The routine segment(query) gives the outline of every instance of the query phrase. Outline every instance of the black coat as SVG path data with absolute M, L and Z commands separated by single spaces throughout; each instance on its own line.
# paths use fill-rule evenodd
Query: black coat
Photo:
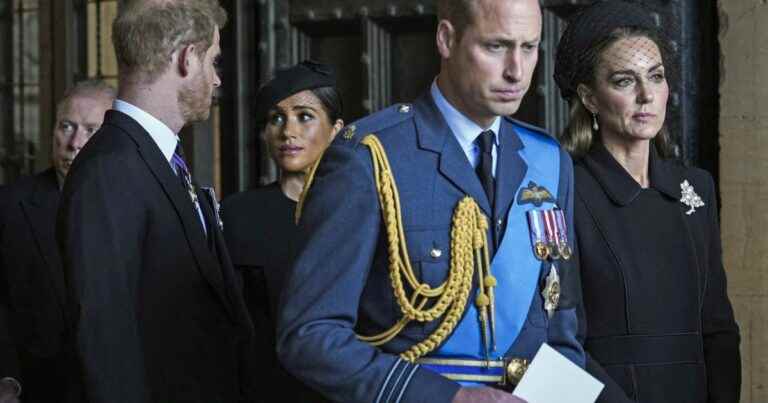
M 64 319 L 65 297 L 64 276 L 54 234 L 56 215 L 60 192 L 55 170 L 51 168 L 39 174 L 21 179 L 5 189 L 0 214 L 0 265 L 4 274 L 3 283 L 7 288 L 9 329 L 16 343 L 17 356 L 20 366 L 19 379 L 23 386 L 25 402 L 60 402 L 69 383 L 67 378 L 70 374 L 71 348 L 66 344 Z
M 652 153 L 649 166 L 650 187 L 643 190 L 603 146 L 599 146 L 575 163 L 575 226 L 580 253 L 586 333 L 585 348 L 588 354 L 587 369 L 607 385 L 599 401 L 604 402 L 679 403 L 738 402 L 740 386 L 739 332 L 726 291 L 726 279 L 722 263 L 716 195 L 712 178 L 704 171 L 662 160 Z M 693 211 L 681 201 L 681 183 L 687 180 L 705 204 Z
M 11 320 L 9 288 L 7 282 L 7 270 L 4 264 L 0 264 L 0 378 L 6 377 L 21 378 L 21 372 L 18 361 L 18 354 L 16 342 L 11 333 Z M 5 209 L 9 196 L 7 192 L 7 187 L 0 187 L 0 208 Z
M 243 274 L 244 296 L 257 332 L 255 348 L 260 359 L 256 371 L 264 386 L 259 387 L 263 396 L 276 396 L 273 401 L 316 403 L 326 401 L 319 393 L 315 392 L 285 371 L 278 361 L 275 350 L 276 312 L 282 290 L 293 261 L 293 245 L 298 234 L 294 219 L 296 203 L 286 197 L 278 184 L 274 183 L 264 187 L 235 194 L 222 201 L 222 215 L 225 239 L 235 267 Z
M 212 212 L 210 200 L 199 191 L 199 198 L 207 223 L 207 238 L 188 194 L 166 159 L 147 132 L 133 119 L 117 111 L 108 111 L 101 129 L 79 154 L 66 181 L 59 211 L 57 233 L 72 305 L 70 321 L 82 369 L 88 401 L 137 403 L 148 402 L 237 402 L 252 392 L 250 385 L 253 379 L 248 368 L 253 331 L 234 271 Z

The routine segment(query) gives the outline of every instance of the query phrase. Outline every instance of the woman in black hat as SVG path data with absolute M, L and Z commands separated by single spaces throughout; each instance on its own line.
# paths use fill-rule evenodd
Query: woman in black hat
M 556 59 L 555 78 L 563 96 L 571 103 L 570 125 L 561 136 L 562 144 L 573 154 L 576 192 L 574 218 L 582 280 L 584 305 L 581 314 L 587 325 L 582 334 L 588 359 L 586 368 L 605 384 L 600 402 L 636 402 L 671 403 L 738 402 L 740 385 L 739 335 L 726 289 L 726 280 L 722 262 L 715 188 L 711 176 L 703 170 L 685 167 L 669 160 L 669 136 L 664 126 L 669 90 L 670 63 L 658 25 L 647 9 L 625 1 L 608 1 L 590 5 L 571 20 L 559 44 Z
M 337 89 L 335 76 L 331 66 L 306 61 L 286 69 L 277 71 L 274 78 L 260 89 L 257 100 L 256 115 L 271 156 L 279 171 L 279 180 L 264 187 L 236 194 L 223 201 L 221 210 L 225 238 L 234 265 L 242 271 L 244 282 L 244 296 L 251 313 L 259 340 L 256 353 L 259 360 L 259 376 L 264 389 L 264 396 L 280 396 L 279 400 L 289 402 L 314 402 L 323 401 L 322 397 L 299 382 L 280 367 L 275 354 L 275 314 L 285 276 L 289 269 L 293 253 L 292 245 L 296 232 L 294 212 L 305 183 L 306 175 L 343 126 L 341 98 Z

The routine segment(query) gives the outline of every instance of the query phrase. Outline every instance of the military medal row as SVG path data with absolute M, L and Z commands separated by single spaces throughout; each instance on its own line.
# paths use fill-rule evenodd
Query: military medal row
M 537 259 L 544 261 L 549 259 L 553 260 L 566 260 L 570 259 L 572 255 L 572 251 L 568 243 L 566 223 L 563 210 L 558 208 L 544 210 L 531 210 L 527 212 L 530 235 L 534 254 Z
M 555 263 L 558 260 L 569 260 L 572 255 L 572 250 L 568 244 L 566 221 L 563 210 L 558 208 L 543 210 L 531 210 L 527 212 L 527 216 L 533 252 L 537 259 L 551 262 L 550 271 L 546 278 L 544 287 L 541 293 L 544 301 L 544 308 L 551 319 L 558 306 L 561 293 L 560 280 Z

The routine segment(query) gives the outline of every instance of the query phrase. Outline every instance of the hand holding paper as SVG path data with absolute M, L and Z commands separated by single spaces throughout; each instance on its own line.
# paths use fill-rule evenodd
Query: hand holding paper
M 602 390 L 604 385 L 578 366 L 573 363 L 546 344 L 542 344 L 522 379 L 515 389 L 514 395 L 522 398 L 531 403 L 594 403 Z

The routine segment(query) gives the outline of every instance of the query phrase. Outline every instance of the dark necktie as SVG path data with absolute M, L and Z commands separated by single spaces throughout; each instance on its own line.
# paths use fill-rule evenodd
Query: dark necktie
M 477 144 L 480 149 L 480 156 L 478 165 L 476 167 L 476 172 L 486 194 L 491 208 L 493 208 L 495 197 L 495 184 L 493 174 L 493 167 L 492 150 L 494 142 L 494 133 L 490 129 L 481 133 L 476 140 Z
M 180 142 L 179 141 L 172 157 L 172 162 L 176 170 L 177 175 L 181 181 L 182 186 L 186 189 L 192 203 L 205 232 L 208 232 L 206 230 L 201 211 L 198 198 L 192 181 L 190 172 L 183 158 L 183 150 Z

